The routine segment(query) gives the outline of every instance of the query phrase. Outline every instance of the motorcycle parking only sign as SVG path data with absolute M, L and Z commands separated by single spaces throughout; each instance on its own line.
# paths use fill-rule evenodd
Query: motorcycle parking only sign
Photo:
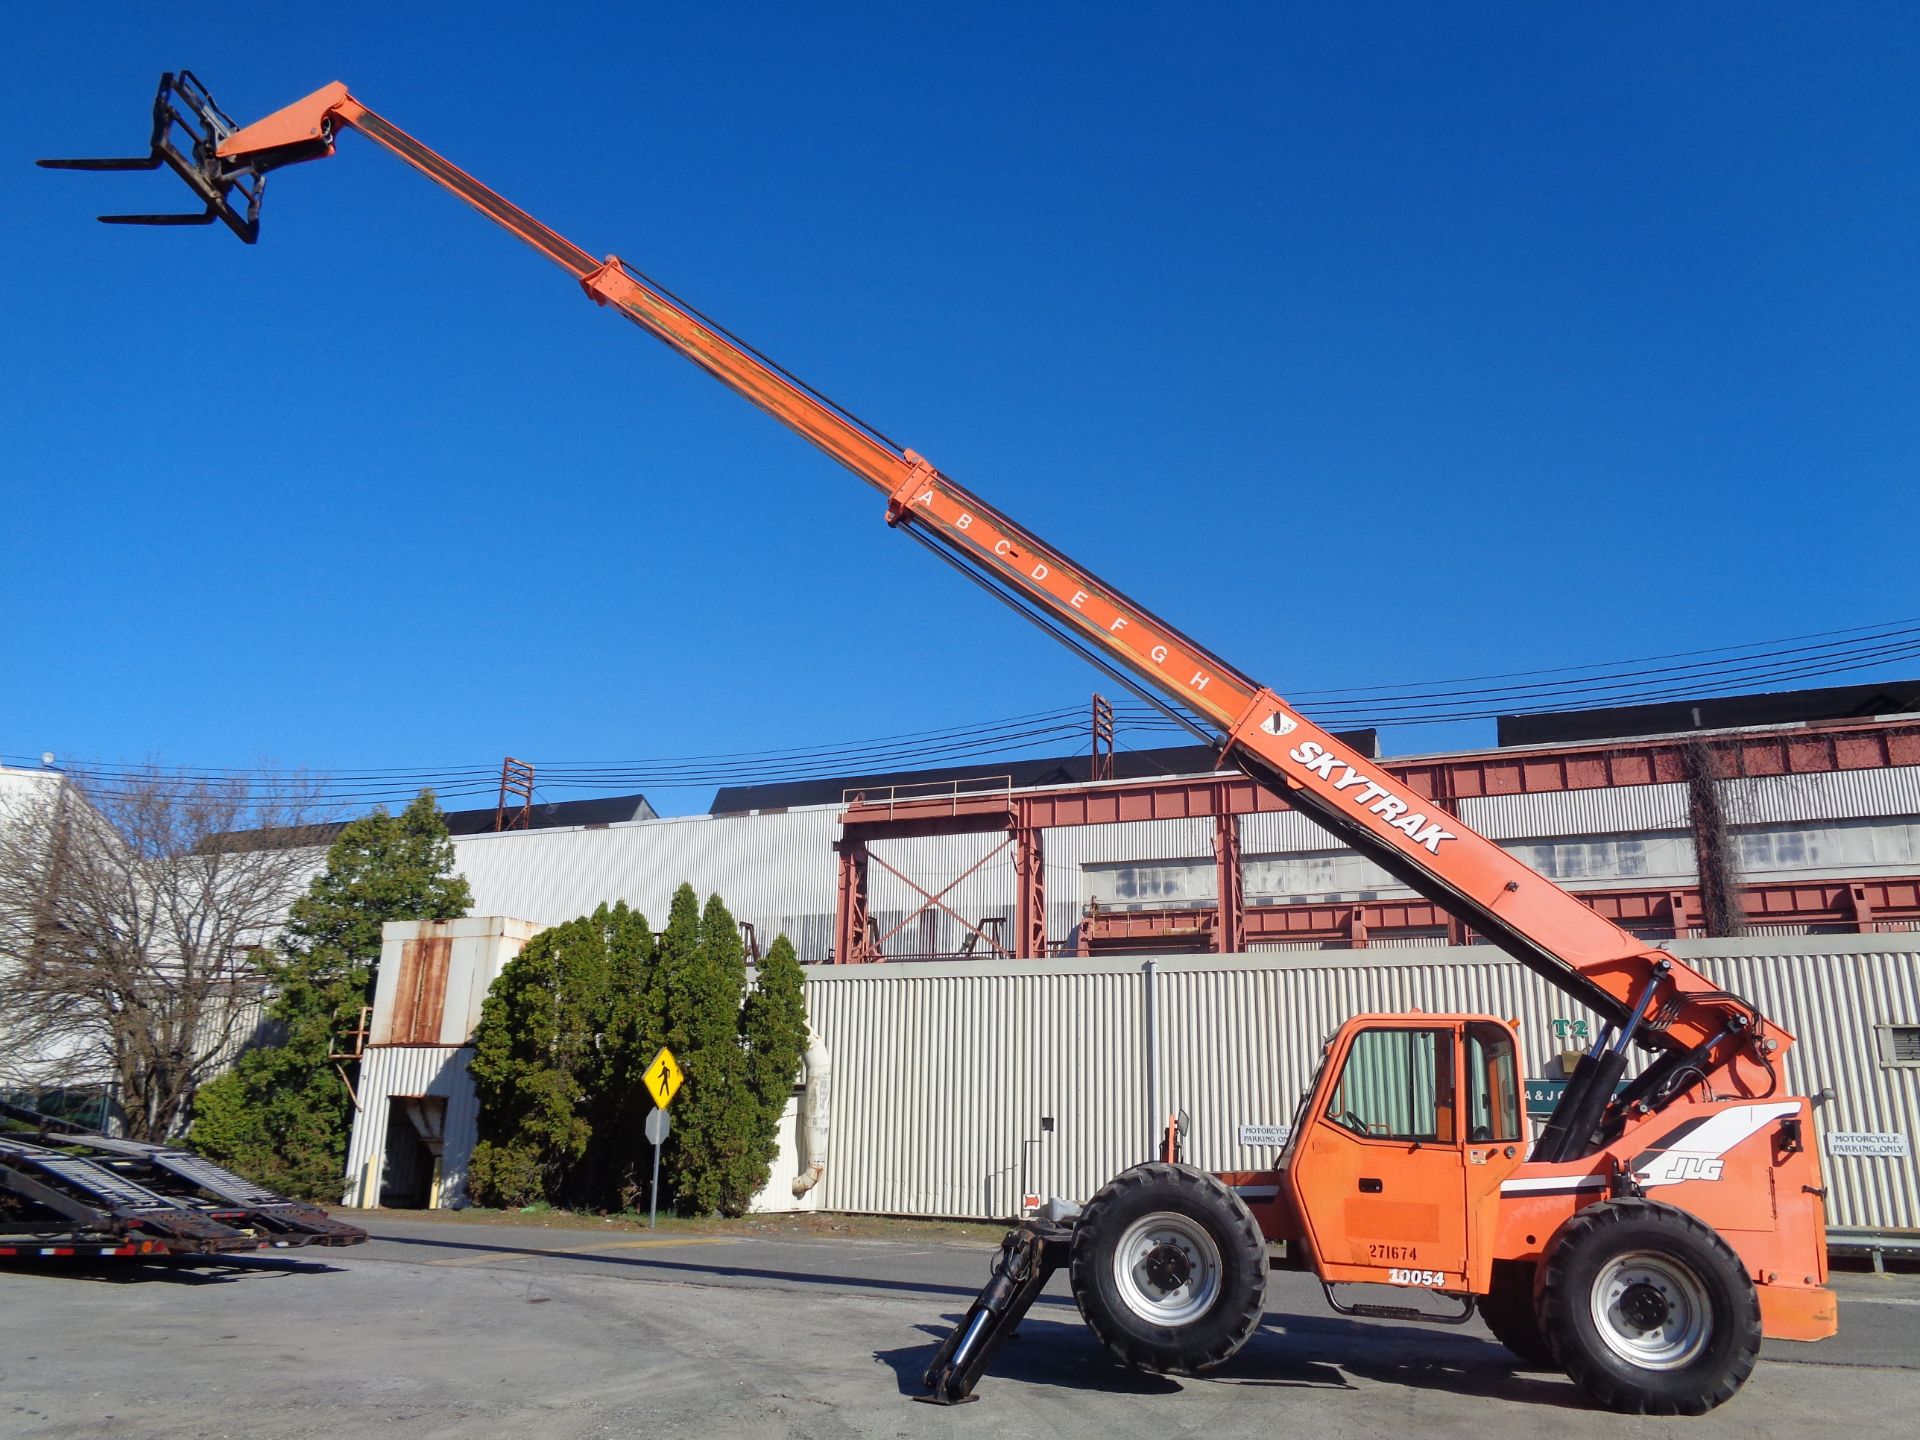
M 1826 1148 L 1830 1156 L 1908 1158 L 1911 1152 L 1908 1135 L 1897 1132 L 1829 1132 L 1826 1136 Z
M 1238 1140 L 1240 1145 L 1255 1147 L 1284 1147 L 1291 1132 L 1291 1125 L 1240 1125 L 1238 1129 Z

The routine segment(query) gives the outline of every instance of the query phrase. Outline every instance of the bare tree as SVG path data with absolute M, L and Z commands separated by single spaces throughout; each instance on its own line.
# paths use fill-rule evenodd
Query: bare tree
M 273 937 L 319 859 L 299 828 L 311 820 L 312 798 L 307 787 L 240 777 L 212 780 L 150 768 L 84 784 L 62 777 L 7 789 L 0 802 L 0 1081 L 112 1083 L 131 1136 L 161 1140 L 185 1131 L 196 1089 L 227 1062 L 260 1022 L 262 976 L 257 954 Z
M 1692 738 L 1682 745 L 1680 755 L 1688 789 L 1689 817 L 1696 851 L 1702 907 L 1702 928 L 1708 937 L 1730 937 L 1744 934 L 1745 924 L 1737 851 L 1729 824 L 1722 788 L 1724 761 L 1722 752 L 1701 738 Z

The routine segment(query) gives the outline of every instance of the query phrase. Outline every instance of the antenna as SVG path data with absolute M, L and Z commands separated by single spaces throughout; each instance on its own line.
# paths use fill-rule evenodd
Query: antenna
M 509 756 L 503 760 L 494 826 L 496 832 L 506 829 L 531 829 L 531 808 L 534 790 L 535 768 L 531 763 L 521 761 Z M 510 795 L 522 800 L 518 810 L 509 815 L 506 804 Z

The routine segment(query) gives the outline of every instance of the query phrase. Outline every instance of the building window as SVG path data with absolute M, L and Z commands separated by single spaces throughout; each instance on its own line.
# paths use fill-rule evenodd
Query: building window
M 1771 828 L 1740 833 L 1737 837 L 1740 866 L 1748 870 L 1763 870 L 1804 867 L 1821 859 L 1818 832 L 1795 828 Z
M 1549 841 L 1523 844 L 1510 847 L 1516 855 L 1542 876 L 1559 881 L 1606 880 L 1641 878 L 1649 874 L 1647 842 L 1641 838 Z
M 1382 891 L 1405 893 L 1405 888 L 1365 858 L 1346 850 L 1319 851 L 1250 855 L 1243 858 L 1243 883 L 1248 901 L 1253 904 L 1372 898 Z
M 1749 875 L 1790 874 L 1816 868 L 1829 873 L 1869 870 L 1879 867 L 1909 866 L 1920 860 L 1920 823 L 1905 817 L 1872 817 L 1736 827 L 1735 834 L 1741 870 Z
M 1215 903 L 1214 865 L 1211 861 L 1170 860 L 1083 867 L 1089 897 L 1103 907 L 1154 907 Z
M 1883 1061 L 1887 1065 L 1920 1067 L 1920 1025 L 1885 1025 L 1880 1027 Z

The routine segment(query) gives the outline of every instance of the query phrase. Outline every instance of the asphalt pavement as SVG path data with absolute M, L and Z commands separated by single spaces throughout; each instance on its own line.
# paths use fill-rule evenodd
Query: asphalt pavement
M 192 1269 L 79 1267 L 0 1269 L 0 1437 L 109 1437 L 322 1437 L 355 1440 L 664 1436 L 1252 1436 L 1287 1429 L 1329 1440 L 1407 1429 L 1436 1436 L 1641 1434 L 1799 1436 L 1840 1426 L 1852 1436 L 1911 1435 L 1920 1386 L 1920 1277 L 1840 1274 L 1841 1335 L 1813 1346 L 1770 1343 L 1747 1389 L 1712 1416 L 1686 1421 L 1633 1420 L 1594 1411 L 1560 1374 L 1522 1367 L 1479 1326 L 1445 1327 L 1350 1320 L 1331 1313 L 1309 1277 L 1276 1272 L 1263 1328 L 1225 1370 L 1202 1380 L 1143 1376 L 1117 1366 L 1083 1326 L 1059 1275 L 967 1406 L 945 1409 L 910 1403 L 933 1347 L 984 1283 L 991 1250 L 981 1245 L 497 1226 L 379 1217 L 373 1243 L 344 1250 L 293 1252 Z

